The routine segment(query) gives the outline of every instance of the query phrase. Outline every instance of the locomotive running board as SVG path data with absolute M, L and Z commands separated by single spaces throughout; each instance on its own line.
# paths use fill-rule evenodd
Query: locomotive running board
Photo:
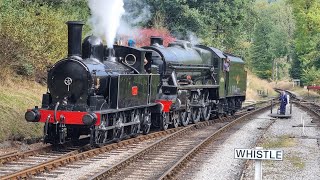
M 151 103 L 147 105 L 137 106 L 135 106 L 127 108 L 113 109 L 103 110 L 99 111 L 95 111 L 95 113 L 105 114 L 114 113 L 120 112 L 124 111 L 137 109 L 144 108 L 152 108 L 158 106 L 158 103 Z
M 188 85 L 184 86 L 178 86 L 178 89 L 185 90 L 200 89 L 214 89 L 219 88 L 219 85 Z
M 204 67 L 190 66 L 168 66 L 174 69 L 183 70 L 209 70 L 212 68 L 210 67 Z

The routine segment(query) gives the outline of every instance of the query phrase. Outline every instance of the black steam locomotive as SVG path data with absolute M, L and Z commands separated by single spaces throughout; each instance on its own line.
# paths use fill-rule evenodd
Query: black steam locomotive
M 78 140 L 81 135 L 89 135 L 91 144 L 99 145 L 118 140 L 141 133 L 145 134 L 149 133 L 151 127 L 165 130 L 170 126 L 175 128 L 181 125 L 185 126 L 191 123 L 196 123 L 201 120 L 208 120 L 212 115 L 216 116 L 230 114 L 234 114 L 240 107 L 245 98 L 246 84 L 246 73 L 244 69 L 244 63 L 240 58 L 223 53 L 217 49 L 200 45 L 194 46 L 186 41 L 177 41 L 164 48 L 161 37 L 152 37 L 150 46 L 139 48 L 123 46 L 114 46 L 113 50 L 104 46 L 100 38 L 93 36 L 86 37 L 81 45 L 82 22 L 68 21 L 68 57 L 57 62 L 48 72 L 48 92 L 43 95 L 41 108 L 36 107 L 27 111 L 25 117 L 28 122 L 44 122 L 44 142 L 55 144 L 62 144 L 70 140 Z M 231 60 L 231 66 L 229 70 L 224 70 L 223 62 L 227 59 Z

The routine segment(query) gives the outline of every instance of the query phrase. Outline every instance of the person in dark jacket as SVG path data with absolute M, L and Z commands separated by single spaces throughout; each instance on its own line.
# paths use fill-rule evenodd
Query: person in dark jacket
M 280 113 L 281 115 L 285 115 L 286 107 L 286 106 L 288 102 L 287 96 L 285 92 L 283 91 L 282 91 L 279 98 L 280 104 Z

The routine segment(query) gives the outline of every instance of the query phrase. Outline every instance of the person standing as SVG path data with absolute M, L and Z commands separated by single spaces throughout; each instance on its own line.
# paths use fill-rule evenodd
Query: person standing
M 135 47 L 136 46 L 136 42 L 132 39 L 129 39 L 128 42 L 128 46 L 131 47 Z
M 227 56 L 226 60 L 225 58 L 223 64 L 224 80 L 225 82 L 224 86 L 225 92 L 225 96 L 227 96 L 229 89 L 228 91 L 229 85 L 229 78 L 230 64 L 230 60 Z
M 223 67 L 224 71 L 225 72 L 229 72 L 230 70 L 230 59 L 226 58 L 224 61 Z
M 281 115 L 285 115 L 286 107 L 286 106 L 288 102 L 287 96 L 285 92 L 286 91 L 282 91 L 279 98 L 280 104 L 280 113 Z

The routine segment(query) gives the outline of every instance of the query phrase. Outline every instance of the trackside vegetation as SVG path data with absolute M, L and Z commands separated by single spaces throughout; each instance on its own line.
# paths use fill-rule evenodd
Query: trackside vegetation
M 41 105 L 41 98 L 46 89 L 44 85 L 46 76 L 46 67 L 54 63 L 65 56 L 67 52 L 67 29 L 65 22 L 69 20 L 86 20 L 88 15 L 87 11 L 81 12 L 86 6 L 86 2 L 76 1 L 67 3 L 55 4 L 44 1 L 29 1 L 1 0 L 0 5 L 0 78 L 0 141 L 8 139 L 21 140 L 25 138 L 38 137 L 42 134 L 42 125 L 36 125 L 28 123 L 24 120 L 24 113 L 27 108 L 31 108 L 37 105 Z M 88 27 L 85 27 L 87 32 Z M 36 82 L 42 83 L 42 85 Z
M 81 5 L 86 5 L 86 2 L 60 4 L 54 5 L 46 2 L 27 1 L 4 0 L 0 2 L 0 20 L 1 24 L 0 29 L 0 51 L 2 68 L 10 68 L 20 75 L 31 77 L 37 76 L 38 77 L 45 75 L 38 72 L 45 72 L 46 66 L 54 63 L 58 59 L 60 59 L 65 56 L 67 47 L 67 29 L 65 22 L 69 20 L 87 20 L 88 11 L 80 11 L 86 6 L 82 7 Z M 0 73 L 0 77 L 5 75 Z

